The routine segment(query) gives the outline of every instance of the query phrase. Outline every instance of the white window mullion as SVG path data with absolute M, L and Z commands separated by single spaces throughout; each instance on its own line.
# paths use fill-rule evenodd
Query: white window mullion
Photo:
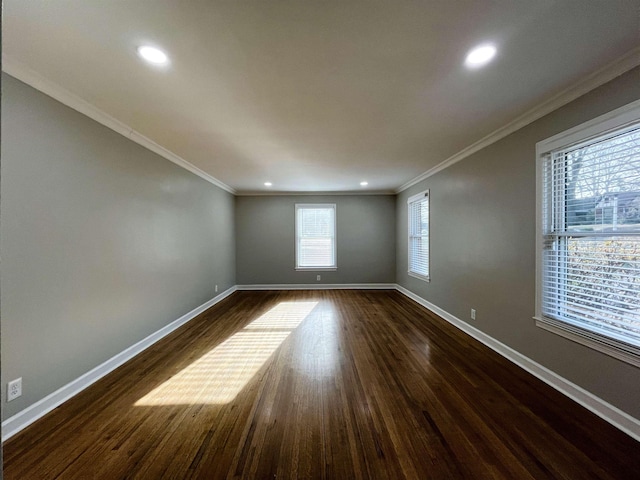
M 428 281 L 430 277 L 429 266 L 429 257 L 430 253 L 429 238 L 430 216 L 429 207 L 429 190 L 408 198 L 408 271 L 409 275 Z
M 538 191 L 540 206 L 538 260 L 536 320 L 539 326 L 587 345 L 640 367 L 640 219 L 640 101 L 614 112 L 536 145 L 539 166 Z
M 295 233 L 296 237 L 295 244 L 296 270 L 333 270 L 337 268 L 336 240 L 336 204 L 295 204 Z

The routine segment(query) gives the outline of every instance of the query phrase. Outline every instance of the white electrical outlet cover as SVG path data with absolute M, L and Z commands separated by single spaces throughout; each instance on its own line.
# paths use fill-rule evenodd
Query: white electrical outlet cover
M 21 396 L 22 394 L 22 377 L 19 378 L 12 381 L 8 382 L 7 387 L 7 401 L 11 401 Z

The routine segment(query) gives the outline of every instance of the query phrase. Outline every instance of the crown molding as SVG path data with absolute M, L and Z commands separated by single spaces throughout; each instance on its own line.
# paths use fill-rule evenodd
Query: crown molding
M 496 130 L 413 179 L 400 186 L 395 192 L 397 194 L 450 166 L 462 160 L 488 146 L 565 105 L 596 88 L 608 82 L 630 70 L 640 64 L 640 47 L 636 47 L 624 55 L 589 75 L 562 91 L 500 128 Z
M 2 59 L 2 70 L 9 75 L 25 83 L 65 105 L 88 117 L 147 149 L 200 177 L 214 185 L 232 194 L 237 193 L 234 189 L 162 146 L 120 121 L 101 110 L 94 105 L 77 96 L 28 67 L 3 54 Z
M 239 192 L 125 124 L 22 64 L 3 53 L 1 70 L 118 133 L 226 191 L 239 196 L 304 195 L 380 195 L 397 194 L 460 161 L 574 100 L 588 92 L 612 80 L 640 64 L 640 47 L 637 47 L 604 67 L 596 71 L 500 128 L 491 133 L 418 176 L 402 185 L 393 191 L 365 192 Z

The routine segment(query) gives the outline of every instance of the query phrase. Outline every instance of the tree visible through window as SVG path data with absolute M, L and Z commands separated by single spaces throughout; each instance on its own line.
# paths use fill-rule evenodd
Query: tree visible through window
M 631 354 L 640 354 L 640 123 L 622 126 L 616 130 L 546 152 L 542 156 L 542 264 L 540 309 L 544 318 L 571 331 L 605 343 Z

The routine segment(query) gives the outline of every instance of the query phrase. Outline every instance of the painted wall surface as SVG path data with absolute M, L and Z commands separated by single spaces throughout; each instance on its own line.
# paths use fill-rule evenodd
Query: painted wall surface
M 4 405 L 4 418 L 10 417 L 140 340 L 214 297 L 215 283 L 221 292 L 235 284 L 234 196 L 5 74 L 2 81 L 2 231 L 1 235 L 2 369 L 2 385 L 15 378 L 23 377 L 23 397 Z
M 640 98 L 640 69 L 637 68 L 423 181 L 398 195 L 397 204 L 397 283 L 411 291 L 635 417 L 640 419 L 640 369 L 536 327 L 533 319 L 535 303 L 535 245 L 536 193 L 535 146 L 538 142 Z M 407 275 L 407 197 L 430 188 L 431 214 L 431 282 L 427 283 Z M 478 310 L 476 320 L 470 320 L 470 308 Z
M 242 196 L 236 198 L 237 260 L 237 280 L 239 285 L 272 284 L 293 284 L 388 283 L 395 283 L 395 196 L 387 195 L 304 196 L 284 195 L 280 196 Z M 336 203 L 337 253 L 337 271 L 295 271 L 295 207 L 295 203 Z M 321 282 L 316 281 L 316 274 L 321 274 Z

